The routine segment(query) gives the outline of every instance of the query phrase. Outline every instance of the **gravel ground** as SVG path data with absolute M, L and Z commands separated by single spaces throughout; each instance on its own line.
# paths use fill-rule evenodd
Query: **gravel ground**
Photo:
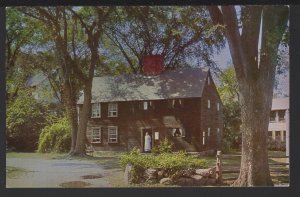
M 6 166 L 10 166 L 24 169 L 29 172 L 24 173 L 20 176 L 15 178 L 6 178 L 6 188 L 37 188 L 78 187 L 112 187 L 107 178 L 111 175 L 110 171 L 106 170 L 100 165 L 95 164 L 90 161 L 73 160 L 60 159 L 62 160 L 52 159 L 48 160 L 44 159 L 14 158 L 7 158 L 6 162 Z

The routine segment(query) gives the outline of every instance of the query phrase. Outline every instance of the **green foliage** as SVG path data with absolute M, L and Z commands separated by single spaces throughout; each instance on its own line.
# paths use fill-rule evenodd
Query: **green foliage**
M 207 168 L 208 164 L 207 160 L 203 159 L 199 159 L 186 154 L 185 152 L 169 153 L 164 153 L 156 155 L 150 154 L 145 155 L 140 153 L 139 149 L 135 148 L 128 153 L 121 156 L 120 159 L 120 163 L 123 168 L 125 168 L 127 164 L 131 164 L 133 167 L 133 173 L 134 181 L 138 181 L 139 176 L 138 175 L 145 170 L 149 168 L 155 168 L 164 170 L 167 174 L 175 174 L 181 170 L 191 168 Z
M 240 106 L 238 100 L 238 87 L 236 79 L 235 74 L 234 68 L 232 66 L 223 71 L 223 72 L 220 76 L 220 85 L 217 89 L 222 101 L 224 108 L 223 107 L 224 128 L 223 143 L 222 152 L 228 152 L 231 148 L 237 149 L 241 143 L 241 133 L 240 129 L 241 119 L 241 111 Z
M 44 110 L 43 106 L 36 102 L 36 101 L 32 96 L 30 90 L 19 90 L 19 96 L 15 99 L 7 103 L 6 120 L 6 134 L 7 144 L 9 148 L 13 148 L 18 151 L 31 151 L 36 150 L 37 146 L 38 138 L 41 130 L 44 125 Z
M 144 55 L 157 54 L 163 54 L 166 68 L 177 68 L 187 66 L 186 59 L 192 58 L 196 58 L 204 64 L 208 64 L 213 62 L 212 57 L 213 52 L 219 50 L 224 47 L 225 42 L 223 34 L 223 27 L 219 25 L 215 25 L 211 23 L 204 6 L 187 6 L 183 7 L 167 6 L 139 6 L 135 7 L 117 7 L 116 12 L 109 26 L 106 27 L 104 37 L 106 40 L 105 47 L 110 57 L 108 60 L 119 58 L 121 62 L 129 65 L 133 72 L 141 72 L 141 60 Z
M 43 129 L 39 139 L 38 152 L 42 153 L 49 152 L 55 152 L 57 153 L 66 152 L 69 150 L 71 142 L 70 126 L 66 117 L 60 118 L 56 118 L 56 119 L 52 116 L 51 115 L 48 119 L 48 125 Z
M 270 137 L 268 140 L 268 150 L 277 151 L 284 151 L 286 150 L 286 146 L 284 141 L 283 143 L 281 140 L 275 140 Z
M 170 153 L 172 152 L 172 148 L 174 144 L 174 143 L 171 142 L 166 138 L 163 139 L 165 140 L 161 140 L 158 146 L 154 146 L 152 150 L 153 153 L 156 154 L 166 153 Z

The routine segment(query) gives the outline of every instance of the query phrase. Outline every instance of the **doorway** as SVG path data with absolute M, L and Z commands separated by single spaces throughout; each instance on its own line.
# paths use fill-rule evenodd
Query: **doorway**
M 144 128 L 143 130 L 142 128 L 141 136 L 142 152 L 145 152 L 145 136 L 147 131 L 148 133 L 149 134 L 151 138 L 150 148 L 152 151 L 153 145 L 153 143 L 154 141 L 152 128 Z

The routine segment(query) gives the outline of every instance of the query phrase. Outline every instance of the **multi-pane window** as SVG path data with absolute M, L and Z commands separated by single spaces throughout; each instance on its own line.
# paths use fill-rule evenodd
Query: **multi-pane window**
M 144 110 L 148 110 L 148 103 L 149 102 L 145 101 L 143 103 L 143 108 Z
M 207 136 L 210 136 L 210 128 L 208 128 Z
M 276 111 L 271 111 L 270 114 L 270 122 L 275 122 L 276 120 Z
M 284 122 L 285 120 L 285 110 L 279 110 L 278 113 L 279 122 Z
M 117 143 L 118 141 L 118 130 L 116 126 L 111 126 L 109 127 L 108 128 L 108 143 Z
M 211 105 L 210 100 L 207 101 L 208 107 L 208 109 L 210 109 L 210 105 L 211 107 L 210 103 Z
M 179 108 L 183 107 L 183 104 L 182 99 L 170 99 L 172 100 L 168 100 L 168 108 Z
M 276 140 L 280 140 L 280 131 L 275 131 L 275 138 Z
M 151 110 L 152 109 L 153 111 L 154 107 L 154 101 L 144 101 L 140 102 L 139 108 L 146 111 L 147 110 Z
M 99 127 L 94 127 L 96 128 L 92 128 L 92 137 L 91 142 L 94 143 L 101 143 L 101 128 Z
M 205 132 L 203 132 L 203 141 L 202 142 L 204 146 L 205 144 Z
M 101 107 L 100 103 L 92 103 L 92 113 L 91 117 L 93 118 L 97 118 L 101 117 Z
M 268 136 L 270 137 L 274 136 L 272 134 L 272 131 L 268 131 Z
M 118 107 L 117 103 L 108 103 L 108 117 L 117 117 L 118 115 Z

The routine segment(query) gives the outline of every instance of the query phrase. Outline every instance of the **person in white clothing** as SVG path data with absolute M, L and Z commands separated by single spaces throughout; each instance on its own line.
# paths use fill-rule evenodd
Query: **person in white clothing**
M 147 131 L 145 137 L 144 151 L 146 152 L 150 152 L 151 150 L 151 137 L 148 133 Z

